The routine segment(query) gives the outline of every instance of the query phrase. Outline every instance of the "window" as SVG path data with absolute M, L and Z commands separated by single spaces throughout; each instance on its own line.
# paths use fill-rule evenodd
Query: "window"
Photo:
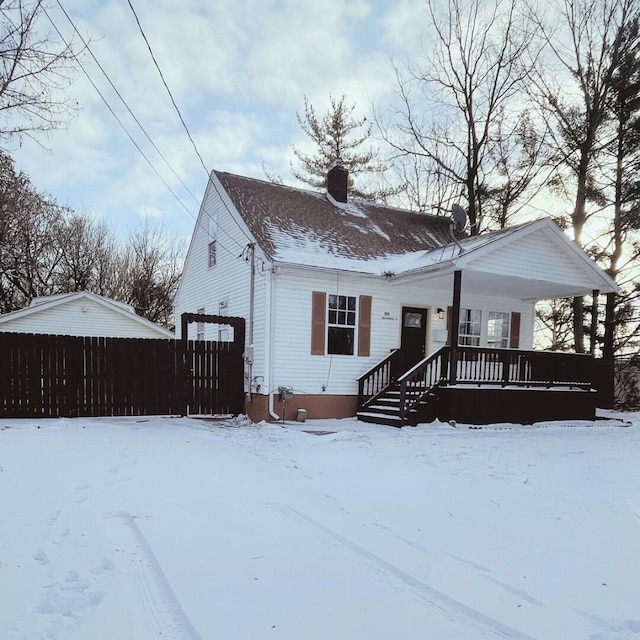
M 487 332 L 487 346 L 494 348 L 508 348 L 510 343 L 509 339 L 510 321 L 510 313 L 501 311 L 488 311 Z
M 216 251 L 217 229 L 217 220 L 214 215 L 210 214 L 208 220 L 208 236 L 209 240 L 208 249 L 208 266 L 212 267 L 216 265 Z
M 328 297 L 327 349 L 328 354 L 353 355 L 354 351 L 356 319 L 356 297 L 331 294 Z
M 231 332 L 231 327 L 228 325 L 218 325 L 218 342 L 225 342 L 232 341 Z M 218 316 L 224 316 L 228 315 L 228 300 L 224 300 L 219 302 L 218 309 Z
M 372 297 L 368 295 L 352 296 L 341 296 L 313 290 L 311 298 L 311 325 L 310 330 L 311 346 L 311 355 L 318 356 L 329 354 L 356 355 L 360 357 L 370 357 L 372 301 Z
M 422 322 L 423 314 L 410 312 L 405 312 L 404 317 L 404 326 L 412 328 L 422 329 Z
M 480 342 L 482 326 L 482 311 L 477 309 L 460 309 L 459 339 L 458 344 L 465 346 L 480 346 Z
M 460 311 L 459 338 L 459 346 L 485 346 L 491 348 L 519 348 L 520 338 L 521 312 L 514 312 L 474 309 L 462 309 Z
M 200 341 L 204 340 L 204 322 L 197 321 L 197 334 L 196 338 L 199 342 Z M 205 308 L 199 308 L 197 311 L 198 314 L 204 315 L 205 311 Z

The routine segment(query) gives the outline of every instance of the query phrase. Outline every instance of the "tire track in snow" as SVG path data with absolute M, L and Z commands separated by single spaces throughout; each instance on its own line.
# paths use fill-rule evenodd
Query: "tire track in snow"
M 129 512 L 116 512 L 105 515 L 120 558 L 126 562 L 121 571 L 125 578 L 124 585 L 132 611 L 132 618 L 135 629 L 134 637 L 138 640 L 156 639 L 160 637 L 166 640 L 202 640 L 183 610 L 169 582 L 146 539 Z
M 359 555 L 374 565 L 403 582 L 429 602 L 457 616 L 463 617 L 476 624 L 480 624 L 489 631 L 499 636 L 513 640 L 536 640 L 531 636 L 517 630 L 437 590 L 375 554 L 328 527 L 288 505 L 280 504 L 274 506 L 293 515 L 314 527 L 353 552 Z

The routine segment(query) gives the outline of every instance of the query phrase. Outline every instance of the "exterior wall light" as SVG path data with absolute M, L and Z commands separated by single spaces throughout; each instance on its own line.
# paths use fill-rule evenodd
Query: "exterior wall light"
M 439 307 L 436 312 L 439 319 L 442 320 L 444 319 L 445 315 L 444 309 Z

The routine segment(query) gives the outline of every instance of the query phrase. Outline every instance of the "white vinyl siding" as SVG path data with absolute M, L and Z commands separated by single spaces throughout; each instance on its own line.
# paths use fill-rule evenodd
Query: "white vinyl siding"
M 196 338 L 199 342 L 204 340 L 205 324 L 204 322 L 198 321 L 196 324 Z M 197 310 L 197 314 L 204 315 L 205 313 L 205 309 L 206 308 L 202 307 Z
M 436 311 L 438 307 L 446 308 L 450 302 L 451 291 L 431 290 L 422 285 L 406 286 L 391 285 L 381 278 L 359 277 L 355 275 L 340 274 L 339 286 L 336 290 L 336 274 L 289 267 L 273 277 L 274 297 L 273 350 L 274 357 L 273 376 L 268 383 L 270 388 L 281 386 L 293 386 L 297 393 L 321 394 L 323 385 L 330 394 L 357 394 L 357 378 L 400 345 L 401 306 L 413 306 L 418 303 L 430 309 L 430 330 L 428 334 L 427 352 L 431 353 L 445 344 L 437 338 L 446 330 L 446 319 L 438 319 Z M 349 357 L 311 354 L 312 291 L 332 293 L 354 296 L 371 296 L 370 356 L 366 357 Z M 463 295 L 463 304 L 470 308 L 485 308 L 522 312 L 521 348 L 531 348 L 534 313 L 533 304 L 493 297 Z
M 586 273 L 567 252 L 567 247 L 558 240 L 540 230 L 530 234 L 519 242 L 512 245 L 508 245 L 485 256 L 473 260 L 473 268 L 495 274 L 508 274 L 509 276 L 553 282 L 570 282 L 587 288 L 591 286 L 590 274 Z M 557 250 L 550 250 L 550 243 L 557 243 Z
M 180 316 L 183 312 L 194 313 L 203 306 L 212 314 L 246 318 L 246 344 L 249 346 L 250 264 L 239 256 L 250 241 L 240 219 L 233 220 L 230 213 L 234 206 L 229 202 L 223 203 L 214 187 L 210 184 L 207 189 L 185 262 L 183 274 L 175 301 L 175 316 L 176 326 L 180 326 Z M 255 280 L 254 321 L 254 375 L 264 375 L 266 317 L 268 301 L 267 293 L 269 273 L 263 256 L 257 250 L 256 255 L 257 273 Z M 208 267 L 208 256 L 210 236 L 209 213 L 213 214 L 217 222 L 216 231 L 216 268 Z M 230 339 L 233 333 L 221 325 L 205 325 L 204 340 Z M 196 339 L 196 326 L 192 323 L 189 327 L 189 339 Z

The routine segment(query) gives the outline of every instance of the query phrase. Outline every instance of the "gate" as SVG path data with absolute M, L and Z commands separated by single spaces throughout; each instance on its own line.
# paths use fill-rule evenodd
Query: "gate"
M 187 373 L 186 395 L 187 413 L 191 415 L 231 414 L 236 415 L 243 413 L 245 400 L 244 387 L 244 372 L 245 318 L 189 313 L 182 313 L 181 318 L 181 335 Z M 188 327 L 189 323 L 205 323 L 229 326 L 233 333 L 233 341 L 218 341 L 188 340 Z

